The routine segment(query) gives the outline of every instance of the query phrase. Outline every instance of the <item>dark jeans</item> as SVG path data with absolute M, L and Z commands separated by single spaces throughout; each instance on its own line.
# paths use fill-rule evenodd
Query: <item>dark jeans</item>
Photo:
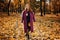
M 29 23 L 31 22 L 27 22 L 27 31 L 26 35 L 29 40 L 29 34 L 30 28 Z
M 27 22 L 27 30 L 29 33 L 30 29 L 29 23 L 31 22 Z

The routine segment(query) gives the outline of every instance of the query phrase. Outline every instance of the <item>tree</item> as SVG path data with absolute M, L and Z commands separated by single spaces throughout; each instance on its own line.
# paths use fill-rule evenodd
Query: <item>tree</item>
M 9 8 L 11 1 L 12 0 L 9 0 L 8 7 L 8 17 L 10 15 L 9 12 Z
M 42 13 L 42 0 L 40 0 L 40 8 L 41 16 L 43 16 Z
M 44 16 L 45 14 L 45 0 L 44 1 Z
M 18 12 L 21 12 L 21 0 L 19 0 L 18 5 Z
M 58 8 L 57 4 L 58 0 L 54 0 L 54 5 L 53 3 L 54 7 L 54 15 L 55 13 L 58 17 Z

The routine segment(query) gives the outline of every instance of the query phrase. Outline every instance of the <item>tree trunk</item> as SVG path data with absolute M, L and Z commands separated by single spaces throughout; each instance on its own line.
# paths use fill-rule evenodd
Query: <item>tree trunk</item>
M 45 14 L 45 0 L 44 1 L 44 16 Z
M 40 8 L 41 16 L 43 16 L 42 13 L 42 0 L 40 0 Z
M 9 0 L 8 7 L 8 16 L 10 16 L 9 12 L 9 8 L 11 0 Z

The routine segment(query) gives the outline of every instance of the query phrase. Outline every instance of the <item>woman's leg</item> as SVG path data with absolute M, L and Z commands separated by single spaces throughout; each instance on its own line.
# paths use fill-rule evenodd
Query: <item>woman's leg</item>
M 27 24 L 27 30 L 26 35 L 29 40 L 29 35 L 30 27 L 28 22 Z
M 31 30 L 30 25 L 30 21 L 27 26 L 28 30 L 28 32 Z

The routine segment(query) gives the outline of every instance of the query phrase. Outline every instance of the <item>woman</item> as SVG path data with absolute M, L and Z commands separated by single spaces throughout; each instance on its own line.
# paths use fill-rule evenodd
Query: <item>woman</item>
M 32 10 L 30 5 L 28 4 L 26 4 L 25 7 L 25 9 L 22 13 L 22 21 L 24 24 L 24 32 L 26 33 L 30 31 L 33 32 L 33 20 L 35 22 L 34 14 Z

